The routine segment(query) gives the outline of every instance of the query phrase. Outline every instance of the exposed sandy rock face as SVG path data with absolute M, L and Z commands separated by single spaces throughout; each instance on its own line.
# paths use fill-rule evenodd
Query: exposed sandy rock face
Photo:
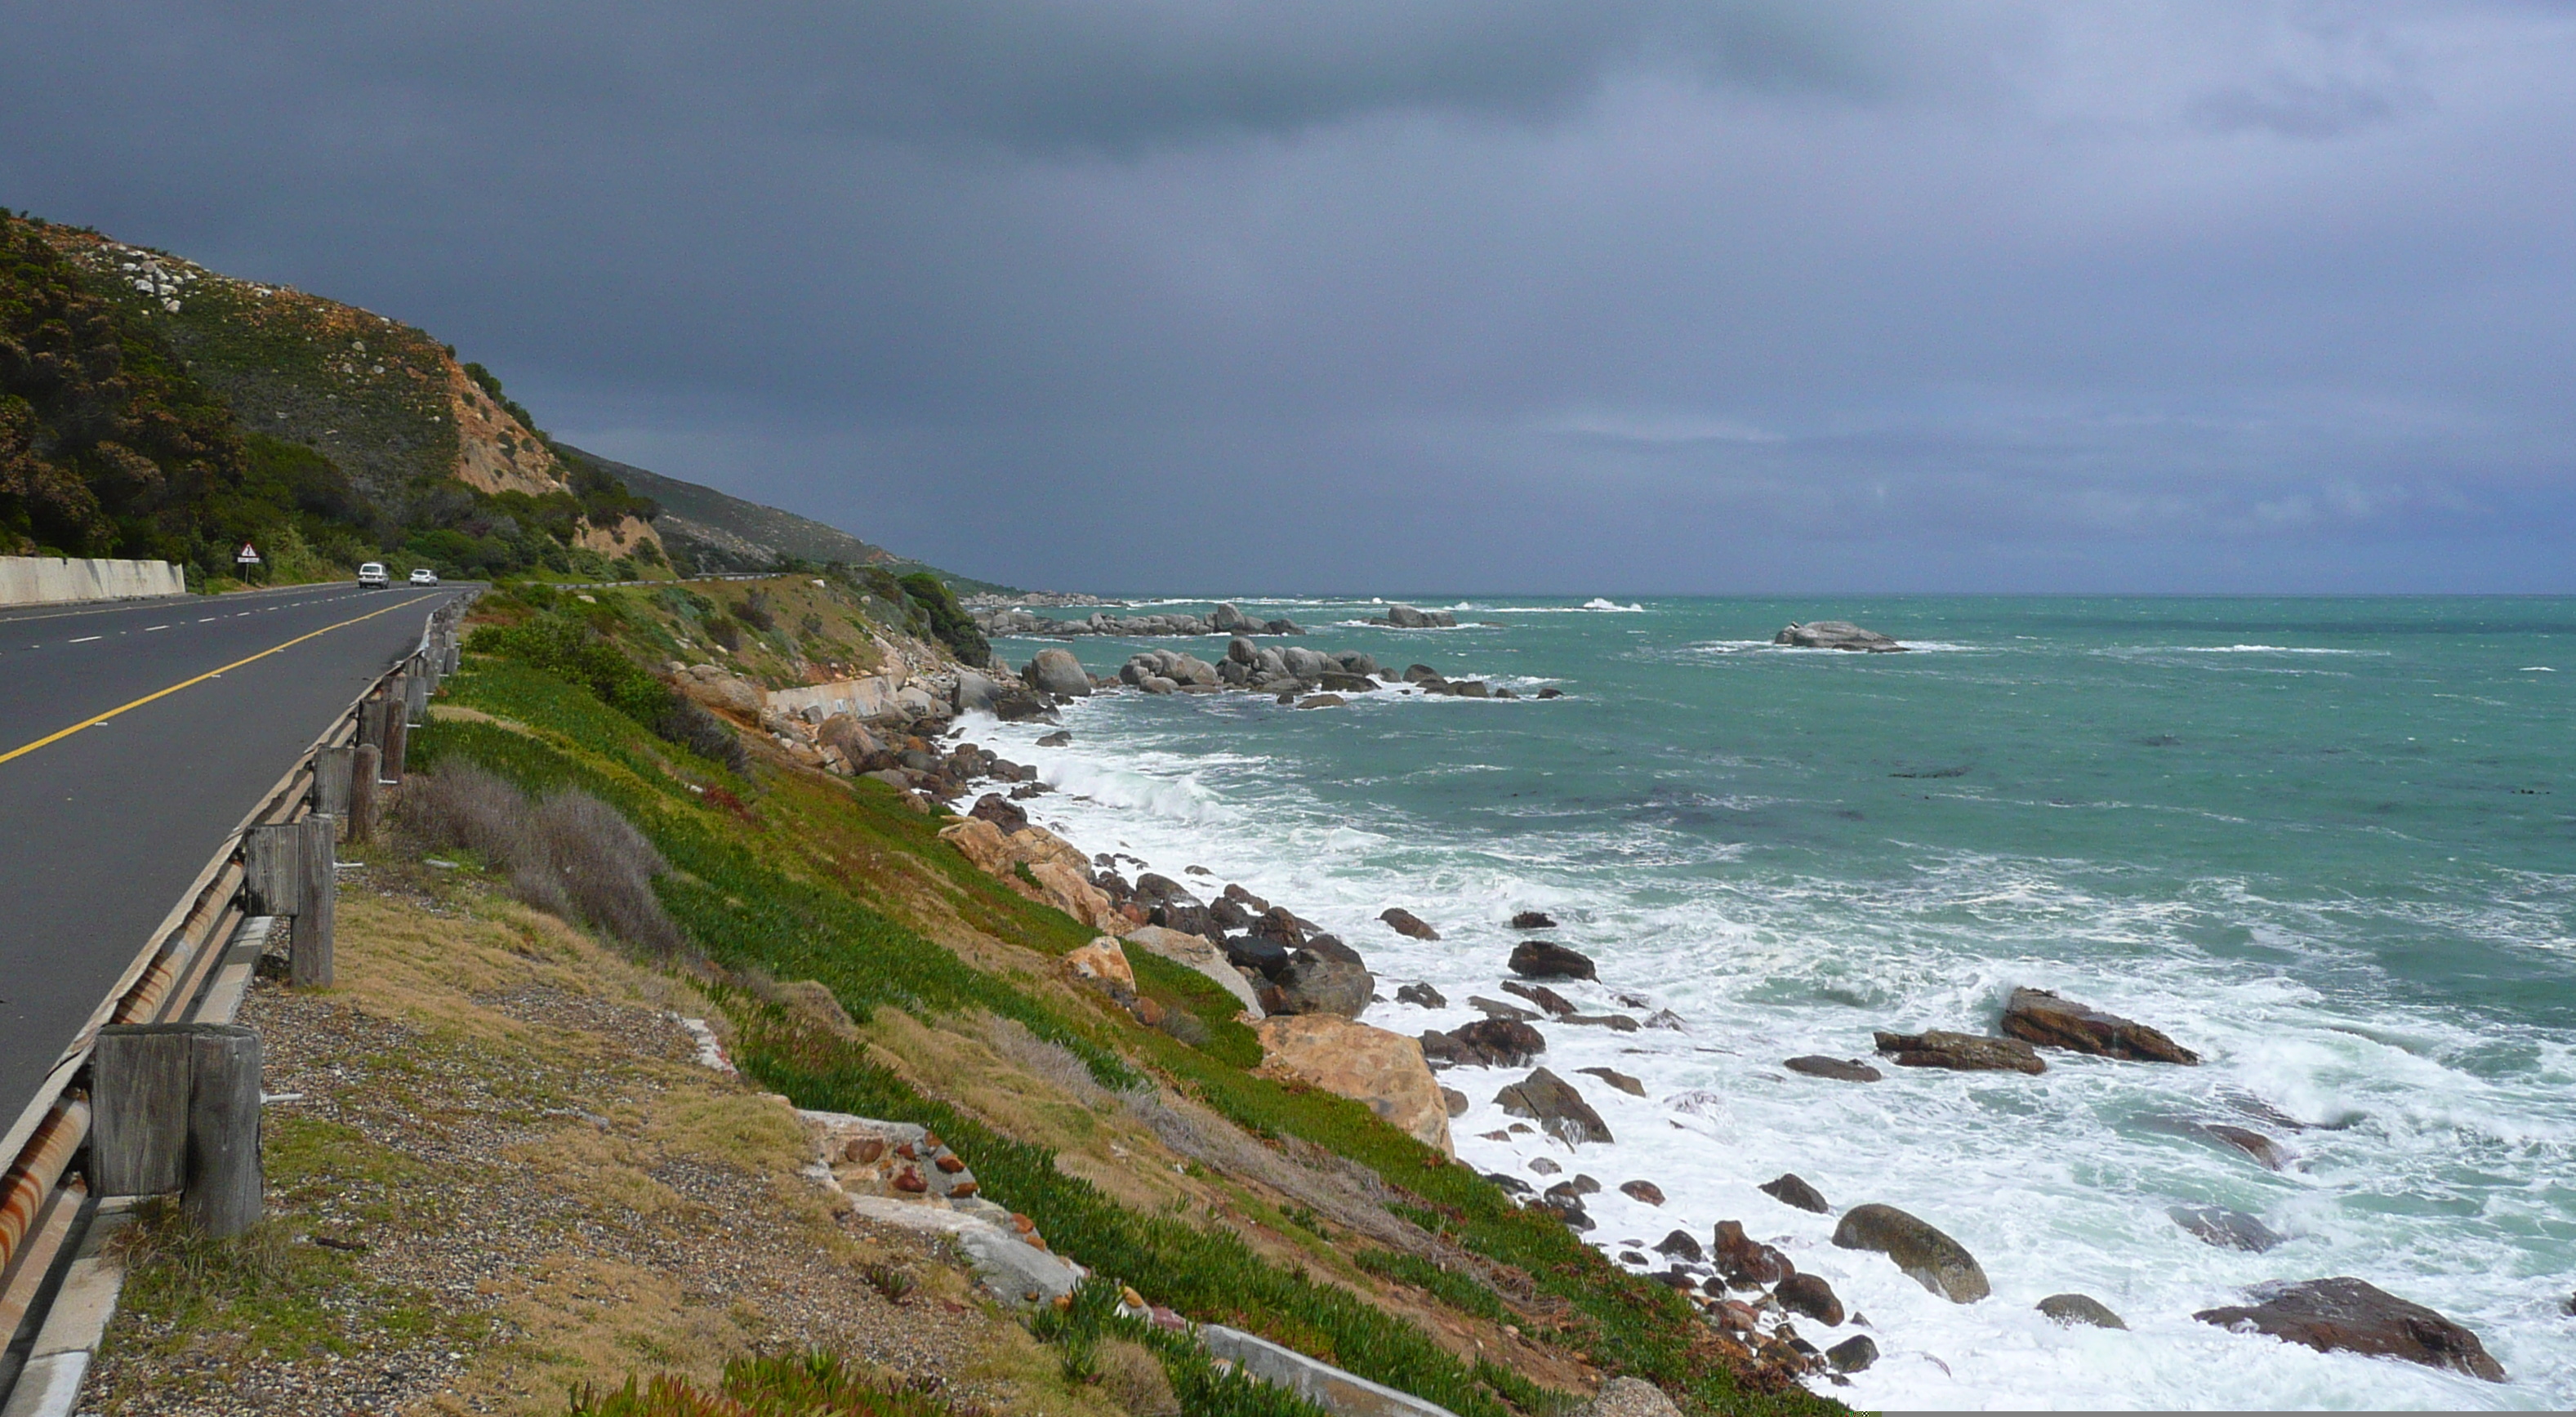
M 633 516 L 621 518 L 613 527 L 601 528 L 585 522 L 576 526 L 575 546 L 613 557 L 631 554 L 640 545 L 649 543 L 659 549 L 661 541 L 651 524 Z
M 1116 939 L 1103 937 L 1069 953 L 1063 959 L 1064 967 L 1077 977 L 1119 986 L 1132 993 L 1136 987 L 1132 969 Z
M 1386 1121 L 1446 1155 L 1454 1154 L 1448 1130 L 1448 1107 L 1416 1040 L 1327 1013 L 1268 1018 L 1256 1025 L 1263 1047 L 1266 1067 L 1278 1069 L 1323 1090 L 1364 1103 Z
M 940 830 L 941 838 L 950 842 L 978 868 L 1027 897 L 1053 906 L 1089 927 L 1111 935 L 1125 934 L 1134 924 L 1117 910 L 1106 894 L 1089 882 L 1088 862 L 1075 847 L 1040 827 L 1030 826 L 1006 835 L 989 820 L 971 817 Z M 1035 887 L 1015 869 L 1024 864 Z
M 555 456 L 529 430 L 495 402 L 452 360 L 447 368 L 447 394 L 459 439 L 455 477 L 486 493 L 514 491 L 538 497 L 569 490 Z

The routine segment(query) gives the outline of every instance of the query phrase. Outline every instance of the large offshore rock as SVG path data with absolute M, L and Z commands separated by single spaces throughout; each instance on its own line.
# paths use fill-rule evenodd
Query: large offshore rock
M 2030 1045 L 2017 1039 L 1985 1037 L 1941 1030 L 1928 1030 L 1922 1034 L 1906 1035 L 1883 1031 L 1874 1033 L 1875 1046 L 1900 1066 L 1941 1068 L 1961 1071 L 2008 1070 L 2034 1074 L 2044 1072 L 2046 1066 Z
M 1023 677 L 1030 686 L 1043 692 L 1070 697 L 1088 697 L 1092 691 L 1090 676 L 1071 652 L 1060 648 L 1048 648 L 1038 652 L 1023 672 Z
M 1787 646 L 1873 652 L 1895 652 L 1904 650 L 1905 646 L 1889 636 L 1865 629 L 1846 621 L 1825 620 L 1790 624 L 1775 634 L 1774 644 Z
M 2198 1320 L 2238 1331 L 2258 1332 L 2325 1352 L 2338 1351 L 2388 1356 L 2468 1374 L 2493 1382 L 2506 1382 L 2506 1371 L 2485 1349 L 2475 1333 L 2429 1308 L 2397 1298 L 2356 1277 L 2337 1277 L 2297 1283 L 2256 1286 L 2248 1295 L 2258 1301 L 2250 1306 L 2223 1307 L 2195 1313 Z
M 1266 1063 L 1321 1089 L 1362 1102 L 1390 1124 L 1443 1153 L 1452 1154 L 1448 1106 L 1416 1040 L 1327 1013 L 1265 1019 L 1257 1025 Z
M 2035 1044 L 2122 1059 L 2196 1065 L 2200 1056 L 2154 1028 L 2068 1000 L 2048 991 L 2024 987 L 2014 989 L 2000 1023 L 2004 1034 Z
M 1874 1203 L 1857 1206 L 1844 1216 L 1831 1240 L 1838 1247 L 1886 1254 L 1909 1276 L 1955 1303 L 1970 1303 L 1989 1296 L 1992 1287 L 1972 1254 L 1959 1242 L 1928 1223 L 1894 1207 Z
M 1445 1032 L 1425 1031 L 1419 1041 L 1426 1055 L 1445 1063 L 1468 1066 L 1521 1067 L 1546 1049 L 1545 1037 L 1528 1023 L 1512 1019 L 1488 1018 Z
M 1545 940 L 1524 940 L 1514 947 L 1508 965 L 1515 973 L 1527 978 L 1568 978 L 1590 980 L 1597 979 L 1596 967 L 1590 958 L 1570 948 Z
M 1570 1143 L 1609 1142 L 1614 1138 L 1605 1121 L 1587 1104 L 1579 1090 L 1543 1066 L 1521 1082 L 1504 1087 L 1495 1099 L 1508 1115 L 1527 1118 L 1538 1123 L 1542 1130 Z
M 2039 1312 L 2062 1326 L 2088 1326 L 2126 1331 L 2127 1325 L 2117 1314 L 2099 1301 L 2079 1293 L 2061 1293 L 2043 1298 L 2035 1306 Z

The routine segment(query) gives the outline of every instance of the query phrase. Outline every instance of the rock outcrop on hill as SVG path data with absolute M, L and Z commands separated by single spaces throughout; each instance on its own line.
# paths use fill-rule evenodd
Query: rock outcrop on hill
M 1267 1018 L 1257 1026 L 1266 1065 L 1334 1094 L 1358 1100 L 1396 1127 L 1445 1155 L 1454 1154 L 1448 1127 L 1449 1108 L 1416 1040 L 1330 1014 Z

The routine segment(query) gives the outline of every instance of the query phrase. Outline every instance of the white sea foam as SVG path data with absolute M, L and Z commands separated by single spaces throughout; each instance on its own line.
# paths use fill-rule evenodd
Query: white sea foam
M 1088 851 L 1125 850 L 1176 878 L 1197 864 L 1318 921 L 1364 951 L 1382 979 L 1430 981 L 1453 1007 L 1374 1006 L 1366 1020 L 1408 1034 L 1472 1021 L 1467 995 L 1496 992 L 1516 910 L 1549 911 L 1563 940 L 1598 959 L 1603 982 L 1558 986 L 1589 1011 L 1677 1011 L 1685 1027 L 1632 1033 L 1549 1025 L 1547 1066 L 1581 1086 L 1618 1141 L 1580 1148 L 1509 1133 L 1492 1095 L 1519 1074 L 1466 1068 L 1443 1075 L 1472 1105 L 1452 1126 L 1464 1161 L 1530 1179 L 1541 1155 L 1601 1180 L 1591 1240 L 1609 1250 L 1739 1218 L 1866 1314 L 1885 1356 L 1836 1395 L 1861 1408 L 2563 1407 L 2576 1400 L 2576 1352 L 2563 1341 L 2565 1277 L 2508 1237 L 2565 1225 L 2576 1140 L 2563 1099 L 2576 1079 L 2576 1049 L 2544 1031 L 2499 1036 L 2394 996 L 2364 1010 L 2321 980 L 2365 964 L 2336 942 L 2351 900 L 2270 900 L 2243 879 L 2213 876 L 2147 899 L 2119 887 L 2119 867 L 1909 845 L 1913 873 L 1869 882 L 1775 875 L 1757 892 L 1682 870 L 1743 850 L 1686 833 L 1532 805 L 1527 834 L 1485 840 L 1398 815 L 1353 822 L 1309 791 L 1286 762 L 1256 752 L 1205 750 L 1204 718 L 1172 719 L 1173 702 L 1113 694 L 1070 705 L 1071 748 L 1035 747 L 1046 725 L 976 723 L 974 737 L 1039 770 L 1057 792 L 1027 804 Z M 2178 1069 L 2060 1056 L 2036 1079 L 1890 1069 L 1884 1082 L 1859 1086 L 1788 1074 L 1777 1061 L 1803 1053 L 1866 1057 L 1873 1027 L 1987 1029 L 2005 993 L 2031 983 L 2164 1027 L 2206 1055 L 2202 1068 Z M 2353 1273 L 2470 1325 L 2515 1376 L 2508 1385 L 2221 1331 L 2189 1317 L 2263 1280 Z M 1949 1305 L 1874 1256 L 1831 1246 L 1833 1220 L 1785 1208 L 1755 1188 L 1786 1170 L 1802 1174 L 1840 1207 L 1871 1199 L 1901 1206 L 1958 1236 L 1984 1263 L 1996 1296 L 1973 1306 Z M 2476 921 L 2436 920 L 2459 903 L 2409 905 L 2437 922 L 2560 949 L 2573 876 L 2532 875 Z M 2267 1256 L 2211 1248 L 2166 1218 L 2177 1203 L 2240 1208 L 2293 1238 Z M 2267 1172 L 2169 1119 L 2232 1120 L 2272 1130 L 2294 1155 L 2288 1171 Z M 2087 1292 L 2124 1315 L 2128 1332 L 2057 1328 L 2030 1308 L 2042 1294 Z M 2218 920 L 2302 965 L 2249 974 L 2195 943 Z M 1398 937 L 1375 917 L 1394 903 L 1417 910 L 1443 933 L 1438 943 Z M 1575 1070 L 1598 1065 L 1641 1078 L 1646 1098 L 1594 1086 Z M 1668 1204 L 1649 1208 L 1614 1189 L 1638 1177 L 1657 1182 Z M 1353 695 L 1376 710 L 1475 700 Z M 2531 1066 L 2492 1064 L 2498 1048 L 2527 1052 Z M 1774 806 L 1751 797 L 1690 805 Z M 2276 1116 L 2340 1129 L 2290 1130 Z

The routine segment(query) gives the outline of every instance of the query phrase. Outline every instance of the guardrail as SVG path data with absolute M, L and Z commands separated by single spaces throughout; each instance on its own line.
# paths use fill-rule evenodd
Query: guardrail
M 332 847 L 339 838 L 366 841 L 374 830 L 379 788 L 402 780 L 408 728 L 422 721 L 438 680 L 459 664 L 461 618 L 477 592 L 469 591 L 431 612 L 417 648 L 358 695 L 234 829 L 128 967 L 0 1142 L 0 1254 L 0 1414 L 67 1411 L 87 1365 L 88 1347 L 49 1346 L 52 1311 L 104 1199 L 176 1191 L 191 1218 L 214 1235 L 237 1233 L 258 1218 L 258 1044 L 246 1031 L 229 1027 L 263 954 L 285 933 L 290 981 L 302 985 L 329 984 L 336 882 Z

